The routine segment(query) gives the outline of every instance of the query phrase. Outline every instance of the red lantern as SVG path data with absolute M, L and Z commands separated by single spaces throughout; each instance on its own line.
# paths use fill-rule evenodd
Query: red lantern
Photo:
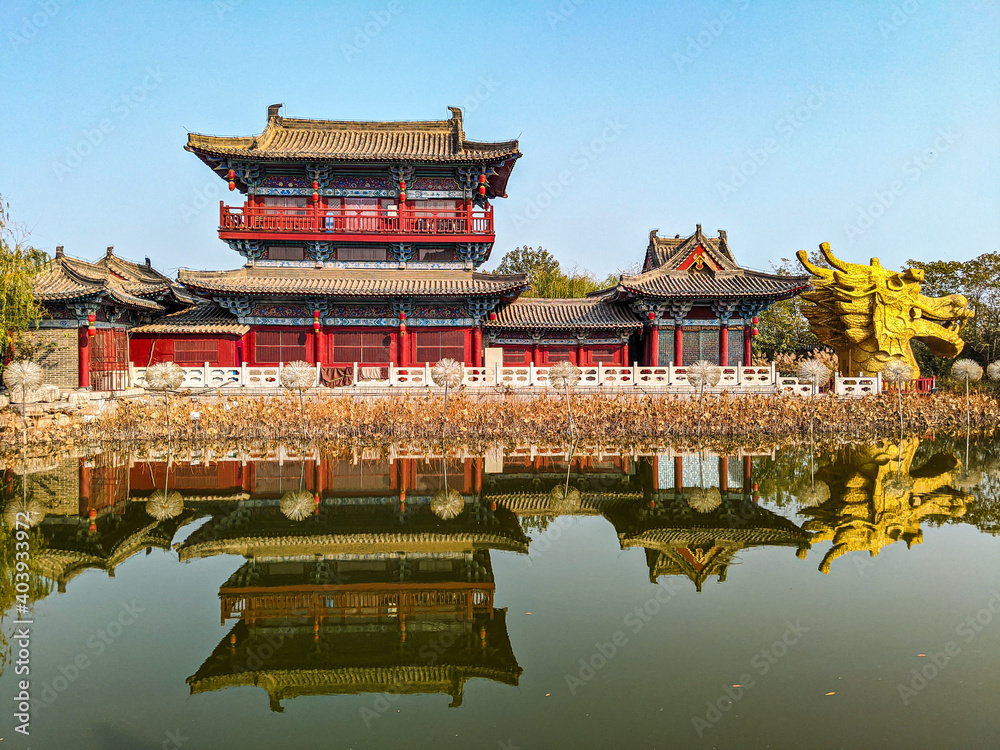
M 399 187 L 401 191 L 405 191 L 407 186 L 405 180 L 400 180 Z
M 756 327 L 752 329 L 752 336 L 758 336 L 759 334 L 759 332 L 757 328 Z
M 320 312 L 316 310 L 313 315 L 314 319 L 313 324 L 314 331 L 318 333 L 321 327 Z
M 92 337 L 96 335 L 96 329 L 95 325 L 96 321 L 96 313 L 89 313 L 87 317 L 88 323 L 88 336 Z
M 97 513 L 96 509 L 90 509 L 88 515 L 89 519 L 94 519 L 97 517 Z
M 752 323 L 756 326 L 759 322 L 758 316 L 757 318 L 755 315 L 752 319 Z
M 312 195 L 314 201 L 318 201 L 319 197 L 319 191 L 318 193 L 319 185 L 319 181 L 314 180 L 312 184 L 313 192 L 313 197 Z
M 651 311 L 651 312 L 648 313 L 648 319 L 651 321 L 655 320 L 655 313 Z
M 480 184 L 479 188 L 479 192 L 478 190 L 480 196 L 485 196 L 486 192 L 486 188 L 485 184 Z
M 399 315 L 400 320 L 405 321 L 406 319 L 406 313 L 404 312 L 400 312 Z
M 495 501 L 490 503 L 490 510 L 492 511 L 496 511 L 497 509 L 497 504 Z
M 236 186 L 234 178 L 235 178 L 235 169 L 230 169 L 227 176 L 229 181 L 228 186 L 230 191 L 234 191 Z
M 399 194 L 399 202 L 402 203 L 406 201 L 406 195 L 405 190 L 401 190 Z
M 490 312 L 489 317 L 490 321 L 496 321 L 497 319 L 497 314 L 494 312 Z

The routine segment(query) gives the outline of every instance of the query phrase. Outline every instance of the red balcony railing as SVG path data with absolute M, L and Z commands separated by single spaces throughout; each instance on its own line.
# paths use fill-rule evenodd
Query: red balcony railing
M 492 205 L 484 209 L 427 209 L 405 206 L 401 209 L 375 208 L 365 210 L 318 206 L 295 207 L 254 206 L 230 207 L 220 201 L 220 232 L 231 232 L 362 234 L 445 235 L 494 235 Z

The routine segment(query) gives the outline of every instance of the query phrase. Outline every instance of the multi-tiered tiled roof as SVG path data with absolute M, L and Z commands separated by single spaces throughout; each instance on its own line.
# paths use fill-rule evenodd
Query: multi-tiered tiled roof
M 497 320 L 484 323 L 485 327 L 516 330 L 570 330 L 637 329 L 642 327 L 642 322 L 631 309 L 611 303 L 599 298 L 592 297 L 581 299 L 540 299 L 534 298 L 518 299 L 497 313 Z
M 190 296 L 175 286 L 169 278 L 156 271 L 149 264 L 141 265 L 113 256 L 113 248 L 109 247 L 105 257 L 95 263 L 67 257 L 59 246 L 54 258 L 43 273 L 35 281 L 35 298 L 44 303 L 62 303 L 76 301 L 95 301 L 117 306 L 153 312 L 162 312 L 167 309 L 163 302 L 168 293 L 192 302 Z
M 729 248 L 725 231 L 720 230 L 718 238 L 707 237 L 702 231 L 701 225 L 697 225 L 696 232 L 688 237 L 663 238 L 658 236 L 657 229 L 651 232 L 641 274 L 629 276 L 623 274 L 616 289 L 617 296 L 637 296 L 662 299 L 681 298 L 705 301 L 724 298 L 765 298 L 773 300 L 787 299 L 810 286 L 810 277 L 772 274 L 739 267 Z
M 451 117 L 447 120 L 421 121 L 347 121 L 287 118 L 278 114 L 282 104 L 268 107 L 268 122 L 263 132 L 257 136 L 226 137 L 189 133 L 186 149 L 194 153 L 217 172 L 225 171 L 228 159 L 250 162 L 332 162 L 461 165 L 495 165 L 497 172 L 489 177 L 490 194 L 505 198 L 504 188 L 514 161 L 521 156 L 517 140 L 486 142 L 468 140 L 465 136 L 462 113 L 458 107 L 450 107 Z
M 274 268 L 246 266 L 232 271 L 207 272 L 179 270 L 178 280 L 190 289 L 209 294 L 246 294 L 279 295 L 283 297 L 347 297 L 365 299 L 403 295 L 418 295 L 428 297 L 450 297 L 514 296 L 529 285 L 525 274 L 496 275 L 466 270 L 419 271 L 352 269 L 319 269 L 308 267 Z

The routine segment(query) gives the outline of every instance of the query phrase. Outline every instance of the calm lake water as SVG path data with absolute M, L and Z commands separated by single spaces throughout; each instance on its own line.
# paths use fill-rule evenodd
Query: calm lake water
M 12 467 L 3 475 L 7 516 L 26 500 L 45 515 L 29 533 L 32 582 L 29 676 L 18 676 L 13 530 L 5 528 L 4 625 L 8 649 L 0 683 L 3 747 L 47 749 L 278 748 L 998 748 L 1000 736 L 1000 443 L 912 439 L 813 453 L 802 447 L 759 456 L 748 452 L 633 455 L 535 447 L 471 455 L 452 447 L 449 457 L 359 451 L 338 457 L 288 450 L 167 460 L 93 454 L 51 466 Z M 30 679 L 30 738 L 14 732 L 18 680 Z

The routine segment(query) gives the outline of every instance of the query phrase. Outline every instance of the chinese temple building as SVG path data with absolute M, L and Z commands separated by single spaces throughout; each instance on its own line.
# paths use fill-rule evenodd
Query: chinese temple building
M 194 367 L 273 367 L 295 360 L 321 366 L 325 385 L 345 385 L 345 377 L 385 378 L 386 367 L 417 367 L 450 358 L 472 367 L 484 366 L 487 348 L 492 348 L 491 363 L 543 367 L 568 360 L 582 367 L 686 366 L 702 358 L 728 367 L 749 366 L 751 341 L 760 311 L 809 287 L 809 277 L 768 274 L 738 266 L 723 231 L 708 238 L 699 225 L 690 237 L 662 237 L 651 231 L 641 272 L 583 299 L 521 299 L 530 285 L 526 274 L 494 274 L 479 270 L 494 250 L 493 202 L 506 196 L 507 183 L 521 154 L 516 140 L 489 142 L 468 140 L 459 108 L 446 121 L 366 122 L 287 118 L 272 104 L 264 131 L 252 137 L 220 137 L 190 133 L 186 147 L 244 199 L 236 206 L 220 204 L 219 237 L 246 260 L 244 266 L 230 271 L 179 270 L 177 284 L 149 268 L 112 258 L 91 265 L 59 255 L 51 273 L 38 285 L 48 313 L 45 326 L 74 330 L 79 336 L 75 385 L 98 388 L 113 382 L 94 373 L 121 372 L 123 358 L 139 369 L 163 360 Z
M 65 256 L 62 246 L 58 246 L 53 260 L 36 281 L 34 294 L 45 312 L 37 328 L 26 333 L 26 338 L 39 348 L 38 361 L 45 371 L 47 382 L 63 387 L 92 388 L 96 390 L 118 390 L 126 387 L 130 353 L 128 335 L 129 330 L 173 310 L 192 305 L 197 300 L 165 276 L 153 269 L 148 258 L 143 266 L 115 256 L 112 247 L 107 248 L 105 257 L 94 263 Z

